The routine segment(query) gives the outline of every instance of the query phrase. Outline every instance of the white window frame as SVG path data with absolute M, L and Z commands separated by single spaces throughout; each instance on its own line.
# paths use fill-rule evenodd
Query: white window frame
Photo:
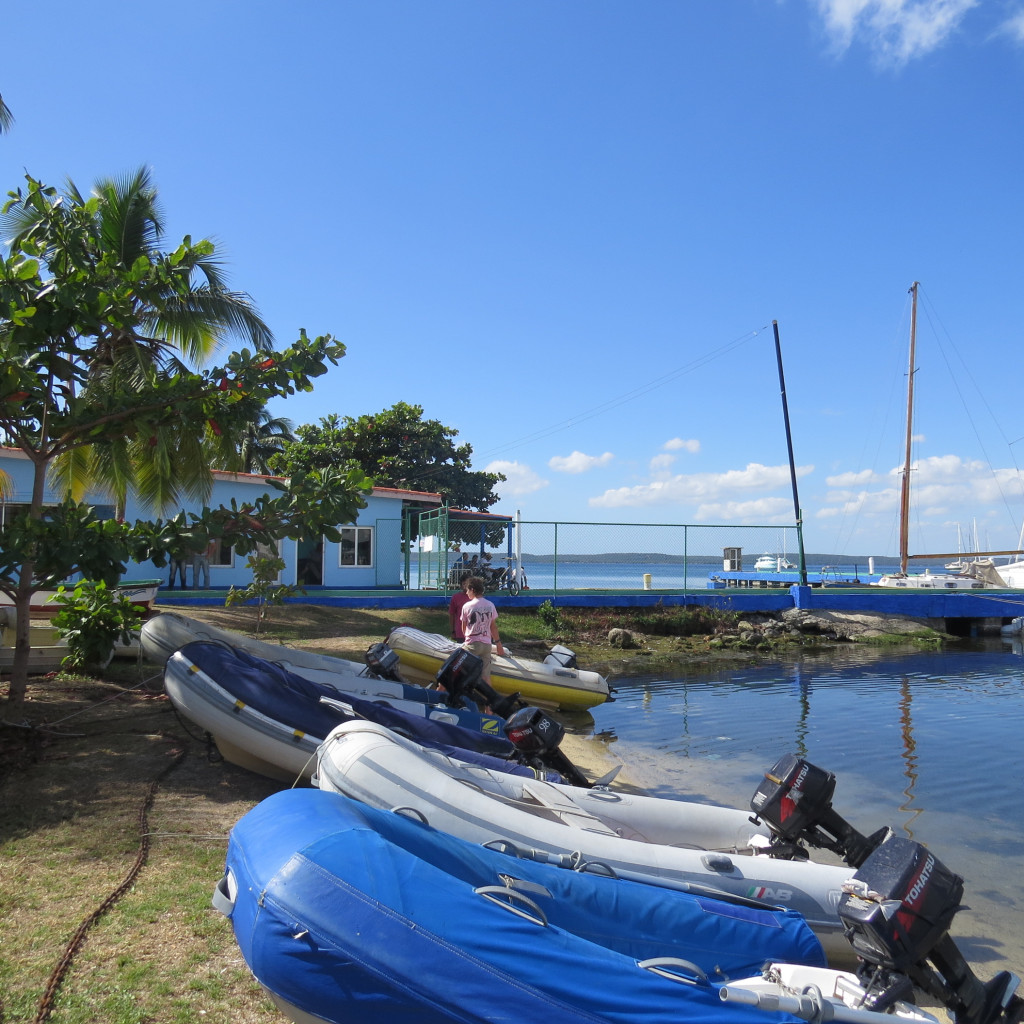
M 338 553 L 339 567 L 343 569 L 357 569 L 374 568 L 374 527 L 368 526 L 342 526 L 340 530 L 342 537 L 338 547 Z M 354 561 L 348 562 L 344 560 L 346 549 L 346 535 L 350 533 L 355 535 L 350 540 Z M 369 548 L 369 560 L 365 562 L 359 562 L 359 555 L 361 544 L 361 538 Z

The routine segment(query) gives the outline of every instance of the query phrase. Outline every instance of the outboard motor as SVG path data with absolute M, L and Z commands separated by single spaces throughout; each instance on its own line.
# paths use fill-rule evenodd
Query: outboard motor
M 947 930 L 961 905 L 964 883 L 921 844 L 894 834 L 888 827 L 865 837 L 831 808 L 836 776 L 788 753 L 768 771 L 751 800 L 751 807 L 772 832 L 775 856 L 807 857 L 801 843 L 833 851 L 858 871 L 845 887 L 837 910 L 847 937 L 859 958 L 858 979 L 867 993 L 865 1008 L 883 1012 L 899 1000 L 912 1001 L 915 985 L 943 1003 L 953 1013 L 956 1024 L 1020 1024 L 1024 1019 L 1024 1000 L 1015 994 L 1020 979 L 1004 970 L 986 984 L 973 973 Z
M 544 766 L 560 773 L 572 785 L 590 789 L 591 783 L 558 747 L 565 734 L 563 726 L 540 708 L 524 707 L 509 717 L 505 725 L 505 734 L 527 764 L 535 762 L 534 766 Z
M 399 672 L 400 660 L 398 654 L 385 643 L 379 642 L 370 646 L 364 654 L 364 658 L 368 671 L 376 677 L 397 682 L 403 682 Z
M 483 661 L 469 650 L 460 648 L 451 654 L 436 674 L 437 683 L 449 694 L 449 703 L 469 701 L 488 707 L 492 713 L 507 718 L 505 729 L 506 736 L 513 744 L 522 763 L 535 767 L 546 767 L 561 774 L 571 785 L 589 788 L 591 784 L 582 773 L 558 747 L 564 735 L 564 728 L 553 718 L 539 708 L 524 706 L 519 694 L 502 695 L 481 679 Z
M 860 960 L 858 978 L 868 993 L 866 1008 L 884 1010 L 896 999 L 907 999 L 911 982 L 947 1006 L 958 1024 L 1018 1024 L 1024 1017 L 1024 1001 L 1015 993 L 1020 980 L 1005 970 L 984 984 L 972 971 L 949 934 L 950 923 L 961 906 L 963 880 L 948 869 L 923 845 L 906 838 L 890 835 L 867 856 L 850 882 L 846 883 L 837 909 L 846 934 Z
M 436 681 L 449 696 L 448 704 L 456 707 L 466 703 L 483 705 L 500 717 L 507 717 L 523 705 L 518 693 L 503 696 L 481 679 L 483 662 L 478 656 L 463 648 L 459 648 L 448 657 L 436 674 Z
M 886 826 L 865 837 L 833 810 L 831 803 L 836 781 L 835 775 L 791 754 L 782 757 L 766 774 L 751 800 L 751 807 L 757 817 L 767 825 L 772 833 L 771 845 L 767 851 L 770 856 L 792 859 L 806 859 L 808 855 L 801 843 L 838 853 L 851 867 L 859 867 L 881 843 L 894 833 Z

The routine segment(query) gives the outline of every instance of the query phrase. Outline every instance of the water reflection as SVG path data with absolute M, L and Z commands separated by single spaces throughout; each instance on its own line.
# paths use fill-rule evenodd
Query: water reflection
M 1024 743 L 1024 690 L 1021 639 L 989 641 L 969 649 L 932 652 L 853 649 L 754 666 L 717 665 L 667 678 L 616 679 L 617 701 L 594 710 L 598 730 L 615 738 L 615 758 L 641 770 L 645 790 L 660 796 L 687 796 L 746 808 L 765 769 L 790 750 L 837 775 L 835 809 L 866 835 L 884 824 L 925 844 L 965 880 L 969 910 L 957 916 L 958 926 L 977 956 L 1022 968 L 1024 882 L 1016 866 L 1024 841 Z
M 908 838 L 914 838 L 914 833 L 911 827 L 914 819 L 922 813 L 922 809 L 912 807 L 914 800 L 914 789 L 917 778 L 917 760 L 915 752 L 916 748 L 913 732 L 912 711 L 912 692 L 909 678 L 905 675 L 900 682 L 900 717 L 903 746 L 904 774 L 908 782 L 903 792 L 906 799 L 899 809 L 904 812 L 910 812 L 911 816 L 902 826 Z

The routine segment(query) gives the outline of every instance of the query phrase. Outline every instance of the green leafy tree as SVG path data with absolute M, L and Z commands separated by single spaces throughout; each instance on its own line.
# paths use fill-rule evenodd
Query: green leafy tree
M 295 475 L 288 492 L 242 507 L 204 510 L 201 515 L 130 525 L 114 520 L 102 521 L 72 497 L 56 508 L 43 505 L 48 473 L 59 458 L 92 458 L 95 452 L 117 464 L 126 486 L 177 497 L 174 462 L 163 439 L 171 437 L 202 459 L 206 438 L 234 434 L 272 399 L 312 390 L 313 380 L 344 355 L 344 347 L 328 335 L 311 340 L 302 331 L 296 343 L 278 352 L 266 346 L 234 352 L 220 365 L 193 371 L 169 352 L 172 324 L 185 323 L 183 309 L 203 287 L 194 284 L 195 268 L 214 254 L 211 243 L 185 240 L 169 253 L 144 245 L 126 266 L 121 245 L 110 245 L 100 196 L 83 197 L 71 187 L 63 195 L 29 177 L 26 189 L 12 192 L 3 212 L 20 225 L 8 254 L 0 260 L 0 432 L 26 455 L 33 471 L 28 509 L 9 518 L 0 535 L 0 589 L 13 600 L 17 616 L 14 666 L 4 718 L 18 720 L 27 687 L 30 599 L 35 590 L 50 587 L 74 572 L 113 585 L 129 558 L 161 560 L 173 545 L 200 552 L 212 537 L 226 537 L 243 555 L 263 539 L 305 535 L 352 519 L 369 484 L 355 467 Z M 222 321 L 212 333 L 226 331 Z M 203 332 L 188 335 L 201 341 Z
M 0 95 L 0 134 L 4 134 L 9 133 L 13 126 L 14 120 L 13 114 L 4 102 Z
M 247 294 L 229 289 L 211 242 L 185 243 L 167 256 L 162 252 L 164 216 L 148 169 L 140 169 L 119 179 L 101 178 L 87 198 L 70 181 L 58 201 L 38 190 L 6 205 L 3 221 L 4 232 L 13 236 L 12 253 L 27 246 L 37 250 L 54 275 L 91 269 L 95 284 L 105 283 L 107 303 L 92 326 L 91 345 L 80 357 L 85 382 L 94 395 L 127 393 L 144 386 L 155 371 L 166 377 L 189 369 L 181 358 L 202 364 L 226 336 L 240 336 L 259 350 L 270 348 L 273 337 Z M 76 497 L 99 484 L 112 494 L 122 515 L 128 490 L 160 510 L 174 506 L 182 493 L 204 501 L 212 485 L 209 461 L 201 449 L 231 454 L 233 440 L 222 430 L 206 429 L 204 438 L 172 421 L 147 436 L 126 434 L 62 452 L 53 462 L 51 477 Z M 54 224 L 54 202 L 82 214 L 87 230 L 68 234 L 69 222 Z
M 462 509 L 485 512 L 499 499 L 493 491 L 504 475 L 471 470 L 472 448 L 470 444 L 455 445 L 458 431 L 435 420 L 424 420 L 422 407 L 401 402 L 377 414 L 342 418 L 336 415 L 322 418 L 319 424 L 299 426 L 296 430 L 297 441 L 284 443 L 282 454 L 273 458 L 270 464 L 286 475 L 299 469 L 350 463 L 357 465 L 376 485 L 440 493 L 443 503 Z M 465 538 L 453 532 L 453 539 L 479 539 L 479 526 L 467 529 Z

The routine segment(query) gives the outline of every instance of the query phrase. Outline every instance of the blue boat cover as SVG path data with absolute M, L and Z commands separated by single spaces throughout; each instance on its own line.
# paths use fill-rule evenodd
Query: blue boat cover
M 238 887 L 231 919 L 241 952 L 259 982 L 284 1001 L 332 1024 L 440 1024 L 444 1022 L 514 1022 L 518 1024 L 738 1024 L 795 1023 L 797 1018 L 721 1002 L 717 989 L 728 980 L 756 973 L 767 958 L 823 966 L 825 959 L 817 939 L 800 916 L 791 911 L 747 907 L 630 881 L 577 873 L 551 865 L 522 860 L 460 840 L 400 814 L 373 809 L 326 790 L 288 790 L 269 797 L 240 820 L 231 834 L 226 869 Z M 655 957 L 678 957 L 697 965 L 709 976 L 706 982 L 684 984 L 641 967 L 638 962 Z M 525 918 L 473 890 L 492 885 L 504 893 L 511 882 L 546 914 L 546 923 Z
M 184 645 L 177 654 L 196 666 L 234 697 L 270 718 L 321 740 L 335 727 L 345 721 L 363 719 L 379 723 L 420 743 L 441 744 L 460 749 L 507 757 L 515 750 L 504 734 L 504 725 L 500 718 L 463 710 L 455 712 L 473 727 L 466 727 L 411 714 L 375 701 L 368 701 L 294 674 L 283 667 L 224 644 L 200 641 Z M 353 708 L 354 716 L 320 703 L 321 696 L 342 700 Z

